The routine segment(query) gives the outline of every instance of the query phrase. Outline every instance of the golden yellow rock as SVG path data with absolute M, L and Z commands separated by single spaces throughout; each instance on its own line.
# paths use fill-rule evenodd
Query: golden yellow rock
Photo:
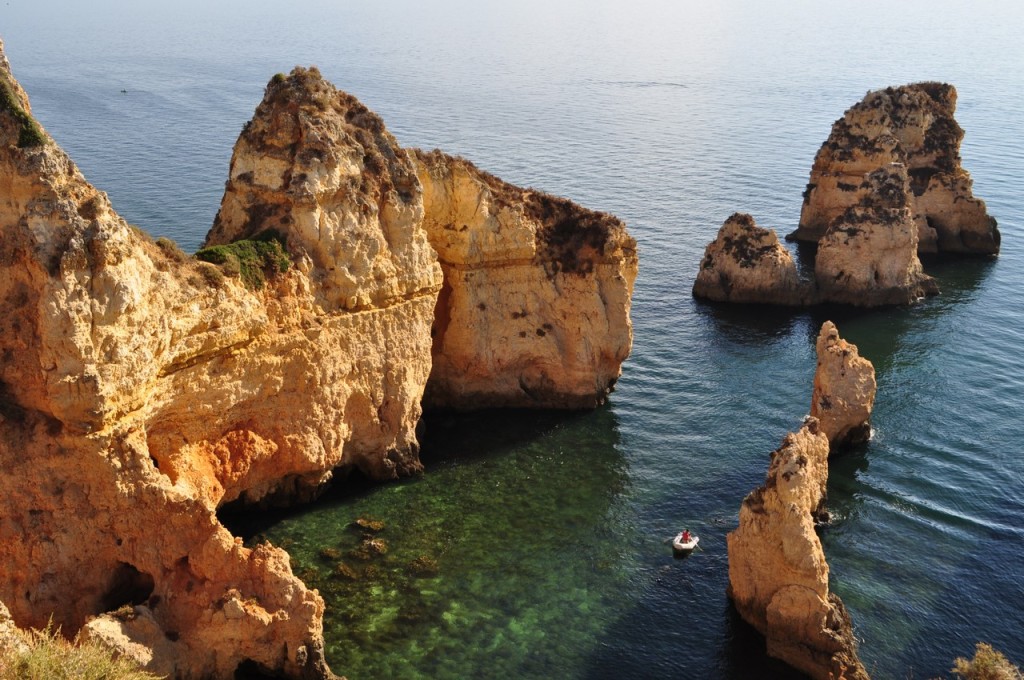
M 51 615 L 70 634 L 92 617 L 131 603 L 146 609 L 170 642 L 154 650 L 153 666 L 183 678 L 226 677 L 246 659 L 291 677 L 328 677 L 322 654 L 322 600 L 291 574 L 287 554 L 269 546 L 246 550 L 216 520 L 215 509 L 231 500 L 303 499 L 313 496 L 337 467 L 357 466 L 378 479 L 420 470 L 415 435 L 421 396 L 430 368 L 430 330 L 441 273 L 425 236 L 399 233 L 417 228 L 416 208 L 391 207 L 369 180 L 356 186 L 369 192 L 345 196 L 348 205 L 380 204 L 387 218 L 361 224 L 374 257 L 354 258 L 355 283 L 342 276 L 282 220 L 279 229 L 295 262 L 288 272 L 273 272 L 263 290 L 252 290 L 128 226 L 47 136 L 41 144 L 19 145 L 24 123 L 9 109 L 0 114 L 0 172 L 5 200 L 0 207 L 0 392 L 3 406 L 0 421 L 0 542 L 6 549 L 0 568 L 0 593 L 18 624 L 43 626 Z M 329 129 L 340 129 L 345 110 L 324 110 Z M 323 252 L 337 251 L 339 234 L 325 227 Z M 284 136 L 258 114 L 250 128 Z M 362 300 L 355 310 L 336 304 L 348 292 Z M 276 86 L 303 89 L 302 72 Z M 22 96 L 9 72 L 0 74 L 8 90 Z M 405 177 L 416 186 L 415 172 L 406 156 Z M 121 632 L 129 639 L 144 632 L 137 625 Z M 390 139 L 380 131 L 373 139 L 384 145 Z M 267 108 L 276 113 L 273 86 Z M 354 153 L 337 144 L 335 154 Z
M 326 82 L 315 68 L 297 68 L 288 76 L 277 76 L 268 83 L 265 97 L 237 141 L 231 161 L 229 180 L 218 215 L 207 239 L 207 245 L 228 243 L 272 230 L 287 235 L 289 251 L 310 258 L 312 287 L 323 309 L 367 310 L 385 307 L 436 294 L 441 285 L 441 269 L 421 223 L 423 219 L 422 190 L 409 154 L 400 148 L 379 117 L 355 99 Z
M 175 678 L 229 677 L 245 661 L 284 677 L 331 678 L 323 657 L 323 600 L 292 574 L 287 553 L 267 545 L 247 549 L 220 524 L 215 511 L 227 502 L 274 503 L 312 499 L 338 469 L 358 468 L 378 480 L 420 471 L 415 431 L 431 366 L 442 270 L 428 237 L 418 168 L 377 116 L 306 68 L 274 78 L 235 147 L 226 194 L 202 257 L 222 267 L 187 256 L 166 238 L 155 241 L 125 222 L 36 122 L 0 51 L 0 386 L 0 595 L 17 625 L 42 627 L 51 617 L 68 634 L 79 630 Z M 614 218 L 590 213 L 567 202 L 521 192 L 502 225 L 515 244 L 529 237 L 546 247 L 528 273 L 514 273 L 521 263 L 507 258 L 482 292 L 465 292 L 474 307 L 485 299 L 527 305 L 557 348 L 497 352 L 495 384 L 515 384 L 521 402 L 565 406 L 592 405 L 605 395 L 630 347 L 629 295 L 636 272 L 635 244 Z M 491 364 L 495 335 L 463 341 L 485 355 L 473 365 Z M 465 309 L 451 304 L 445 318 L 464 319 Z M 431 200 L 458 204 L 462 197 L 440 198 L 431 184 Z M 539 271 L 548 278 L 534 294 Z M 472 216 L 474 228 L 488 219 Z
M 858 204 L 850 207 L 834 219 L 819 242 L 815 256 L 813 281 L 801 280 L 791 255 L 779 242 L 773 230 L 759 228 L 750 215 L 735 213 L 722 226 L 715 241 L 707 246 L 693 289 L 694 296 L 719 301 L 800 306 L 824 303 L 839 303 L 869 307 L 912 303 L 925 296 L 939 293 L 934 280 L 925 274 L 917 254 L 917 229 L 909 213 L 910 195 L 905 167 L 893 163 L 868 174 L 862 181 L 862 196 Z
M 830 320 L 822 325 L 816 344 L 817 364 L 814 380 L 810 415 L 818 419 L 821 431 L 827 436 L 832 452 L 869 440 L 871 433 L 870 418 L 876 391 L 875 373 L 872 363 L 859 355 L 856 346 L 840 338 L 837 328 Z
M 832 221 L 819 243 L 815 259 L 815 274 L 820 300 L 866 307 L 912 303 L 920 298 L 938 293 L 938 288 L 933 279 L 924 273 L 918 254 L 918 232 L 911 215 L 906 170 L 901 164 L 893 163 L 867 174 L 860 184 L 863 196 L 858 204 L 847 209 Z
M 444 270 L 444 286 L 439 299 L 433 331 L 433 366 L 425 398 L 427 406 L 473 409 L 494 406 L 562 408 L 587 408 L 601 404 L 621 373 L 621 365 L 631 350 L 630 298 L 637 273 L 636 244 L 617 218 L 580 207 L 567 200 L 513 186 L 479 170 L 467 161 L 438 152 L 417 152 L 414 157 L 424 190 L 425 228 Z
M 788 434 L 777 451 L 773 452 L 765 483 L 746 497 L 741 505 L 738 528 L 727 535 L 729 570 L 729 595 L 741 617 L 765 635 L 768 654 L 782 660 L 816 679 L 843 678 L 862 680 L 868 677 L 856 654 L 856 647 L 848 615 L 840 600 L 828 587 L 828 567 L 814 527 L 815 517 L 822 509 L 828 474 L 829 443 L 814 417 L 808 417 L 799 432 Z
M 819 150 L 812 167 L 800 219 L 800 227 L 787 238 L 818 241 L 836 218 L 861 201 L 869 187 L 862 186 L 862 180 L 868 173 L 896 162 L 906 165 L 912 190 L 911 211 L 919 233 L 919 250 L 930 252 L 999 253 L 1000 235 L 995 220 L 987 214 L 984 202 L 972 195 L 970 175 L 962 168 L 959 149 L 964 133 L 954 118 L 957 94 L 953 85 L 934 82 L 926 82 L 870 92 L 834 123 L 829 137 Z
M 726 220 L 714 241 L 707 246 L 693 288 L 693 296 L 716 301 L 743 303 L 762 303 L 799 306 L 813 303 L 817 297 L 813 282 L 801 281 L 793 258 L 780 242 L 774 231 L 759 227 L 749 214 L 735 213 Z
M 798 432 L 787 434 L 780 448 L 773 452 L 765 483 L 748 495 L 741 504 L 738 527 L 727 535 L 729 570 L 728 593 L 740 615 L 765 636 L 768 654 L 782 660 L 816 679 L 866 680 L 868 676 L 858 658 L 849 615 L 839 597 L 829 591 L 829 569 L 815 529 L 816 518 L 827 516 L 824 506 L 830 451 L 870 435 L 869 419 L 875 391 L 874 372 L 870 362 L 858 356 L 856 348 L 840 338 L 833 323 L 824 322 L 817 344 L 819 362 L 815 378 L 812 412 Z

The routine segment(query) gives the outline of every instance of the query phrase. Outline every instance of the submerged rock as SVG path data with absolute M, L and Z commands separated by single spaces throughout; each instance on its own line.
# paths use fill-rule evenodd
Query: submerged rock
M 631 350 L 630 298 L 638 267 L 636 243 L 618 218 L 581 207 L 565 199 L 514 186 L 476 168 L 471 162 L 442 153 L 415 151 L 413 156 L 424 190 L 425 230 L 437 253 L 445 276 L 433 327 L 433 363 L 425 397 L 426 406 L 474 410 L 487 407 L 589 408 L 602 404 L 621 372 L 621 365 Z
M 814 378 L 810 415 L 818 419 L 820 430 L 827 436 L 832 452 L 867 441 L 871 434 L 870 418 L 876 391 L 875 373 L 872 363 L 859 355 L 856 346 L 840 338 L 837 328 L 830 320 L 822 325 L 816 344 L 817 366 Z
M 714 241 L 707 246 L 693 289 L 693 296 L 716 301 L 743 303 L 764 303 L 797 306 L 813 303 L 816 293 L 813 282 L 800 281 L 796 265 L 791 255 L 779 241 L 773 230 L 761 228 L 749 214 L 735 213 L 726 220 Z
M 360 517 L 353 522 L 353 526 L 359 529 L 375 533 L 385 530 L 385 524 L 383 521 Z
M 962 166 L 959 151 L 964 132 L 954 118 L 957 94 L 953 85 L 934 82 L 925 82 L 870 92 L 833 124 L 829 137 L 821 147 L 814 161 L 804 198 L 799 228 L 787 238 L 816 242 L 823 237 L 830 224 L 851 207 L 859 204 L 874 188 L 861 183 L 867 174 L 893 163 L 902 163 L 907 169 L 911 186 L 910 210 L 918 231 L 918 246 L 921 251 L 995 254 L 999 252 L 1000 236 L 995 220 L 987 214 L 984 202 L 973 195 L 971 178 Z

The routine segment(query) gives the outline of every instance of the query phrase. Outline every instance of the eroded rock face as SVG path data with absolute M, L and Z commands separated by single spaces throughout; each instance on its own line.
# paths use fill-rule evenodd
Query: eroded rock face
M 433 331 L 433 366 L 425 398 L 427 406 L 471 409 L 494 406 L 588 408 L 602 403 L 621 372 L 621 365 L 631 350 L 630 298 L 637 273 L 636 244 L 617 217 L 584 209 L 567 200 L 506 184 L 462 159 L 441 153 L 416 151 L 414 157 L 423 191 L 426 231 L 444 269 L 444 286 L 439 299 Z
M 862 101 L 852 107 L 834 124 L 830 135 L 819 151 L 812 166 L 798 229 L 789 237 L 816 242 L 823 236 L 831 223 L 849 208 L 860 203 L 871 187 L 861 183 L 868 173 L 893 163 L 902 163 L 907 169 L 912 190 L 910 209 L 919 233 L 920 251 L 995 254 L 999 251 L 1000 237 L 995 220 L 987 214 L 984 202 L 972 195 L 970 175 L 962 168 L 959 149 L 964 133 L 954 118 L 957 94 L 954 87 L 947 84 L 927 82 L 869 92 Z
M 423 197 L 414 164 L 405 150 L 401 149 L 380 118 L 354 98 L 326 82 L 315 68 L 294 70 L 288 78 L 280 75 L 269 81 L 264 99 L 237 141 L 231 161 L 229 180 L 218 215 L 206 241 L 209 246 L 251 237 L 271 229 L 287 235 L 289 248 L 305 253 L 312 262 L 310 274 L 324 309 L 368 310 L 386 307 L 438 291 L 441 284 L 441 270 L 423 227 Z
M 872 363 L 859 355 L 856 346 L 840 338 L 837 328 L 830 320 L 822 325 L 816 345 L 817 365 L 814 380 L 810 415 L 818 419 L 820 429 L 828 438 L 832 452 L 867 441 L 871 436 L 870 418 L 876 391 L 875 373 Z
M 735 213 L 726 220 L 714 241 L 707 246 L 693 289 L 694 296 L 715 301 L 743 303 L 762 303 L 799 306 L 813 303 L 817 299 L 813 283 L 800 280 L 795 262 L 789 252 L 782 246 L 773 230 L 761 228 L 749 214 Z
M 693 290 L 694 296 L 717 301 L 776 304 L 797 306 L 825 303 L 839 303 L 867 307 L 909 304 L 925 296 L 939 293 L 934 280 L 925 274 L 917 254 L 917 230 L 909 212 L 910 195 L 905 168 L 899 164 L 891 164 L 868 174 L 861 183 L 861 200 L 834 219 L 819 243 L 815 258 L 814 281 L 801 281 L 790 253 L 779 243 L 774 231 L 758 227 L 750 215 L 735 214 L 726 221 L 715 240 L 707 248 Z
M 337 466 L 358 465 L 382 477 L 416 466 L 414 430 L 420 393 L 429 370 L 429 327 L 436 297 L 435 270 L 423 272 L 425 293 L 384 310 L 333 313 L 321 307 L 315 265 L 298 253 L 299 264 L 256 293 L 235 280 L 212 276 L 208 266 L 159 245 L 126 224 L 52 140 L 19 145 L 23 124 L 9 108 L 0 114 L 0 172 L 4 201 L 0 209 L 0 394 L 0 545 L 0 593 L 18 624 L 43 627 L 50 616 L 70 634 L 93 616 L 129 604 L 146 610 L 165 638 L 154 666 L 182 678 L 227 677 L 245 659 L 291 677 L 328 677 L 322 656 L 322 599 L 292 575 L 287 554 L 270 546 L 247 549 L 216 520 L 216 507 L 235 498 L 311 496 Z M 411 341 L 390 347 L 382 339 L 393 329 L 414 329 Z M 6 69 L 0 77 L 25 113 L 29 105 Z
M 861 198 L 859 203 L 848 208 L 831 222 L 819 243 L 815 261 L 815 274 L 820 300 L 868 307 L 911 303 L 920 298 L 938 293 L 938 289 L 933 279 L 925 274 L 918 256 L 918 230 L 912 218 L 906 170 L 901 164 L 890 164 L 868 174 L 859 185 Z
M 829 442 L 815 418 L 809 416 L 798 432 L 788 434 L 777 451 L 773 452 L 765 483 L 746 497 L 741 505 L 738 528 L 727 535 L 729 570 L 729 595 L 740 615 L 765 636 L 768 654 L 782 660 L 814 678 L 825 680 L 831 678 L 867 679 L 867 674 L 857 657 L 849 616 L 840 599 L 828 589 L 828 568 L 820 542 L 814 528 L 815 518 L 822 508 L 828 475 Z
M 286 243 L 290 268 L 266 272 L 266 285 L 259 289 L 183 254 L 171 242 L 154 241 L 116 215 L 105 195 L 89 185 L 62 150 L 31 119 L 28 101 L 0 54 L 0 596 L 20 626 L 44 626 L 50 617 L 69 634 L 85 626 L 87 634 L 178 678 L 230 677 L 243 661 L 267 672 L 295 678 L 324 678 L 322 603 L 291 571 L 287 554 L 268 545 L 246 549 L 215 516 L 218 508 L 231 501 L 261 503 L 312 499 L 336 470 L 356 467 L 375 479 L 387 479 L 420 471 L 415 431 L 430 370 L 435 309 L 445 309 L 449 318 L 465 318 L 457 305 L 438 306 L 443 274 L 424 227 L 424 194 L 415 163 L 385 130 L 382 121 L 313 70 L 298 69 L 269 83 L 265 97 L 235 147 L 228 186 L 208 244 L 275 237 Z M 562 315 L 562 324 L 574 330 L 551 334 L 568 345 L 572 360 L 619 357 L 590 372 L 562 357 L 570 365 L 563 382 L 552 381 L 561 403 L 536 398 L 521 387 L 541 390 L 553 355 L 535 352 L 515 366 L 514 381 L 531 406 L 595 404 L 616 376 L 629 347 L 629 291 L 636 272 L 635 245 L 613 218 L 595 215 L 569 223 L 561 218 L 587 212 L 559 200 L 522 194 L 496 223 L 513 244 L 529 234 L 553 256 L 531 255 L 550 283 L 522 309 Z M 487 293 L 499 301 L 527 296 L 528 276 L 511 277 Z M 432 182 L 431 201 L 460 207 L 461 198 L 439 196 Z M 580 300 L 551 301 L 552 292 L 579 293 Z M 542 316 L 538 329 L 553 332 L 557 316 Z M 591 321 L 598 302 L 620 306 Z M 507 215 L 533 215 L 531 228 Z M 489 353 L 493 339 L 473 345 Z M 453 271 L 471 261 L 451 258 Z M 487 228 L 487 216 L 466 223 Z M 610 342 L 585 335 L 608 333 Z

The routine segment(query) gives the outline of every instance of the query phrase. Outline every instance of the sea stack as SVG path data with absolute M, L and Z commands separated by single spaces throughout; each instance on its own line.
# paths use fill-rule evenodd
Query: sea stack
M 416 427 L 436 351 L 437 309 L 466 324 L 470 313 L 438 300 L 444 287 L 451 298 L 463 283 L 447 284 L 425 220 L 420 163 L 396 143 L 378 116 L 307 68 L 275 76 L 235 148 L 222 205 L 205 247 L 194 258 L 126 223 L 37 123 L 0 50 L 0 177 L 4 178 L 0 218 L 0 546 L 0 597 L 17 626 L 44 627 L 50 619 L 70 636 L 80 630 L 161 673 L 182 680 L 231 677 L 242 663 L 269 675 L 308 680 L 333 677 L 323 657 L 323 599 L 292 574 L 288 554 L 268 544 L 247 548 L 221 524 L 216 512 L 229 502 L 261 506 L 315 498 L 335 472 L 356 468 L 378 480 L 420 472 Z M 635 245 L 615 218 L 588 213 L 566 201 L 500 191 L 509 215 L 531 215 L 539 236 L 506 221 L 479 219 L 457 200 L 438 195 L 444 184 L 431 185 L 431 205 L 458 205 L 460 223 L 484 230 L 467 236 L 471 253 L 494 236 L 488 229 L 509 230 L 546 247 L 532 262 L 552 278 L 533 298 L 526 275 L 492 287 L 471 305 L 512 303 L 542 330 L 564 344 L 573 361 L 551 352 L 508 362 L 521 399 L 503 405 L 592 406 L 604 398 L 629 350 L 629 296 L 636 267 Z M 581 296 L 566 305 L 549 302 L 558 285 Z M 566 380 L 549 367 L 556 359 L 567 363 Z M 510 270 L 524 251 L 507 249 Z M 471 337 L 465 341 L 482 352 L 491 346 Z M 606 306 L 604 318 L 590 318 L 599 302 Z M 582 365 L 588 358 L 601 364 L 588 373 Z M 592 333 L 584 349 L 572 340 Z M 431 226 L 446 224 L 434 211 Z M 456 271 L 463 260 L 444 259 Z
M 910 304 L 920 298 L 938 293 L 938 288 L 933 279 L 924 273 L 918 254 L 918 231 L 911 216 L 907 176 L 904 166 L 895 162 L 871 172 L 860 182 L 861 200 L 833 219 L 819 243 L 815 259 L 815 278 L 821 301 L 867 307 Z
M 810 305 L 817 299 L 813 282 L 800 280 L 796 265 L 790 253 L 780 242 L 775 232 L 758 226 L 751 214 L 735 213 L 727 219 L 720 229 L 715 240 L 707 246 L 693 288 L 693 296 L 714 301 L 742 303 L 761 303 L 794 306 Z
M 801 213 L 799 228 L 786 238 L 816 242 L 822 238 L 831 223 L 849 208 L 860 203 L 869 188 L 862 185 L 865 176 L 894 162 L 906 166 L 911 190 L 910 209 L 919 232 L 918 247 L 923 252 L 953 252 L 991 255 L 999 252 L 1000 236 L 995 220 L 987 214 L 985 203 L 973 195 L 971 178 L 962 165 L 959 151 L 964 132 L 954 117 L 958 92 L 951 84 L 925 82 L 870 92 L 833 124 L 831 133 L 820 149 L 813 163 Z
M 849 615 L 839 597 L 828 590 L 829 570 L 815 527 L 816 519 L 824 516 L 830 446 L 829 435 L 815 416 L 808 416 L 799 431 L 786 435 L 779 449 L 773 452 L 765 483 L 749 494 L 741 503 L 738 527 L 727 535 L 729 570 L 728 594 L 741 617 L 764 635 L 769 655 L 780 659 L 816 679 L 866 680 L 867 674 L 858 658 Z M 839 339 L 831 323 L 824 324 L 818 350 L 825 355 L 819 362 L 819 373 L 855 383 L 849 386 L 829 383 L 818 396 L 826 394 L 835 396 L 837 409 L 850 414 L 848 421 L 832 421 L 828 424 L 842 437 L 841 422 L 857 421 L 857 414 L 869 411 L 874 389 L 866 390 L 863 358 L 847 363 L 855 368 L 845 375 L 841 367 L 836 374 L 837 362 L 855 355 Z M 839 397 L 861 397 L 867 404 L 841 403 Z
M 814 378 L 810 415 L 818 420 L 820 429 L 828 438 L 831 450 L 835 452 L 868 441 L 871 433 L 870 418 L 876 391 L 875 371 L 871 362 L 859 356 L 857 347 L 841 338 L 835 325 L 829 320 L 822 325 L 816 344 L 817 366 Z
M 862 182 L 865 189 L 860 203 L 849 208 L 833 220 L 819 244 L 815 259 L 813 280 L 802 280 L 792 256 L 779 241 L 774 231 L 759 227 L 750 215 L 738 213 L 726 220 L 715 240 L 708 245 L 693 287 L 695 297 L 721 302 L 806 306 L 825 303 L 838 303 L 864 307 L 910 304 L 925 296 L 939 293 L 934 280 L 925 274 L 917 254 L 917 230 L 910 215 L 906 171 L 900 164 L 892 164 L 869 174 Z

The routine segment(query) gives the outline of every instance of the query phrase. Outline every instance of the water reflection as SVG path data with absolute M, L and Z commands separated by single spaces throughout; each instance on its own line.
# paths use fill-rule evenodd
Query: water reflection
M 710 334 L 723 337 L 732 342 L 742 345 L 764 347 L 766 342 L 773 342 L 791 335 L 802 318 L 806 316 L 806 311 L 800 308 L 771 305 L 722 303 L 694 300 L 695 311 L 698 318 L 702 319 Z

